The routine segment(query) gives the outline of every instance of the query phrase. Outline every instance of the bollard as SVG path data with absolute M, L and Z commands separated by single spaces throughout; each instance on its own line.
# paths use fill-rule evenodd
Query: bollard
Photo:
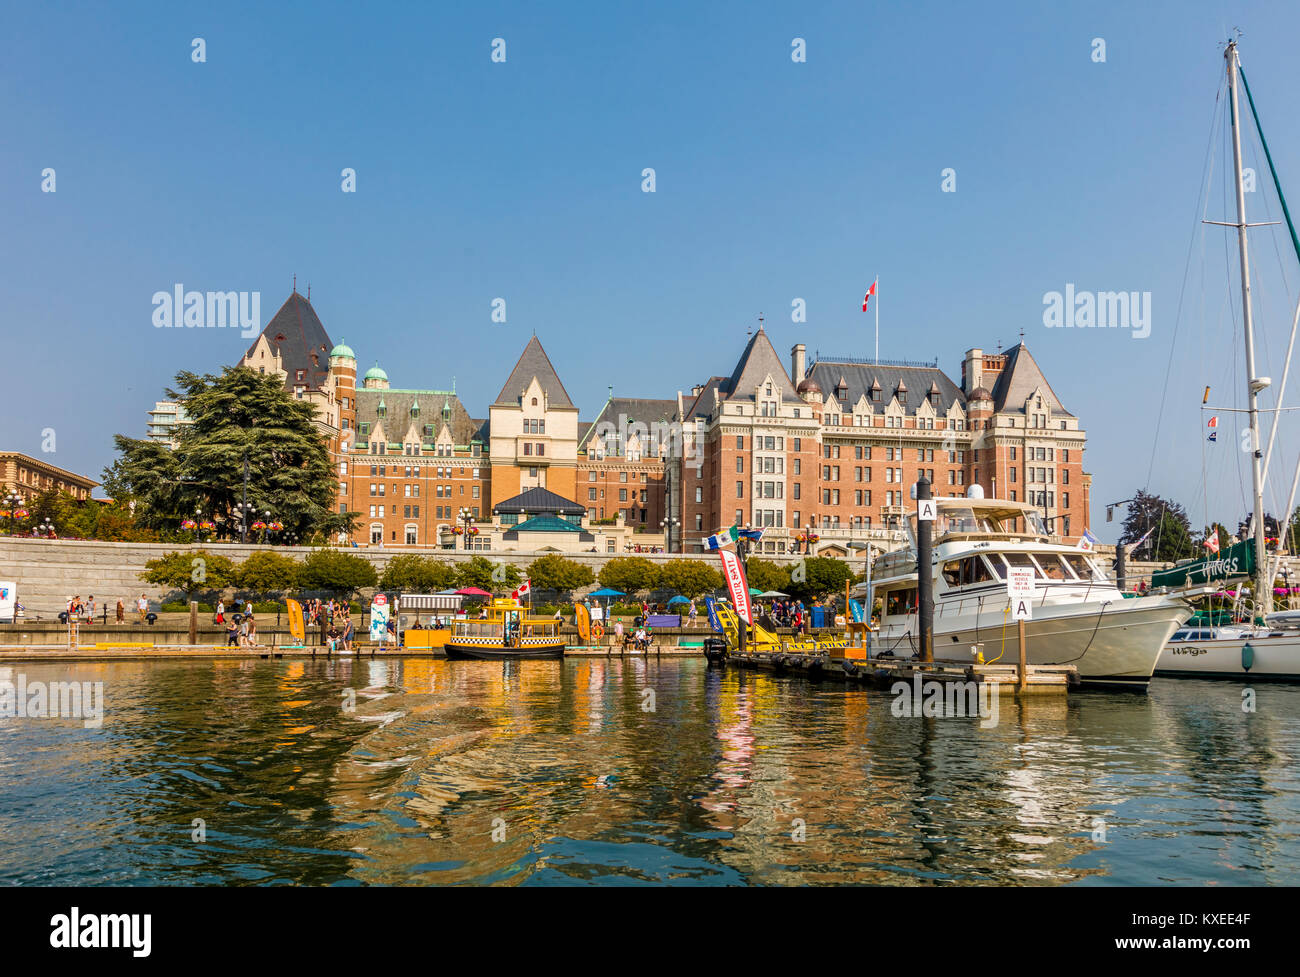
M 188 636 L 189 644 L 192 646 L 197 644 L 198 613 L 198 601 L 191 600 L 189 607 L 189 621 Z
M 919 617 L 920 661 L 933 662 L 933 610 L 932 521 L 917 518 L 917 537 L 918 611 Z M 931 487 L 928 478 L 920 477 L 916 484 L 916 497 L 918 502 L 931 499 Z
M 1019 654 L 1018 659 L 1018 683 L 1017 687 L 1019 692 L 1024 692 L 1027 687 L 1027 661 L 1025 627 L 1025 623 L 1023 619 L 1017 621 L 1018 629 Z

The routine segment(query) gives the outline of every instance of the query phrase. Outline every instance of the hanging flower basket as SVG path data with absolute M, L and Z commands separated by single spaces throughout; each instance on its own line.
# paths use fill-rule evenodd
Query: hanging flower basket
M 215 523 L 206 520 L 199 523 L 199 529 L 207 531 L 212 531 L 216 529 Z
M 198 523 L 191 519 L 182 520 L 181 527 L 184 530 L 194 530 L 198 528 Z
M 254 530 L 265 530 L 269 528 L 268 523 L 259 520 L 259 521 L 253 523 L 251 527 Z
M 282 531 L 284 529 L 284 525 L 278 521 L 272 521 L 269 525 L 269 530 L 276 532 Z
M 471 526 L 468 531 L 469 535 L 473 536 L 477 536 L 479 533 L 479 529 L 475 526 Z
M 28 510 L 20 508 L 13 512 L 14 518 L 20 520 L 28 518 L 29 514 Z

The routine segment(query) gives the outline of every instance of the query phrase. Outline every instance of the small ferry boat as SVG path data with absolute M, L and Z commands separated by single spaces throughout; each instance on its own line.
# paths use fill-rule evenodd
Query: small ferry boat
M 1164 644 L 1194 612 L 1184 596 L 1176 593 L 1126 599 L 1089 552 L 1053 541 L 1035 507 L 1023 502 L 968 497 L 935 499 L 938 514 L 933 523 L 933 654 L 934 660 L 1015 662 L 1018 652 L 1018 623 L 1012 619 L 1007 581 L 1011 567 L 1032 573 L 1034 589 L 1032 616 L 1026 623 L 1027 662 L 1032 665 L 1075 665 L 1084 687 L 1146 690 Z M 916 547 L 916 513 L 911 514 L 907 525 L 911 547 L 882 555 L 873 565 L 871 589 L 881 598 L 883 611 L 878 631 L 873 634 L 871 657 L 913 658 L 920 655 Z
M 451 635 L 445 640 L 444 651 L 448 658 L 465 659 L 526 659 L 559 658 L 564 655 L 565 643 L 559 632 L 559 623 L 553 619 L 528 616 L 530 609 L 512 597 L 492 599 L 485 607 L 486 617 L 454 621 Z

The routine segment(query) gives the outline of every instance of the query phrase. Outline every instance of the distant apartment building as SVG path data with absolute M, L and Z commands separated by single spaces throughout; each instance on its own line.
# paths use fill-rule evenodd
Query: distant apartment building
M 153 409 L 148 412 L 147 438 L 173 448 L 177 447 L 177 438 L 180 428 L 192 422 L 186 414 L 182 405 L 174 401 L 157 401 Z

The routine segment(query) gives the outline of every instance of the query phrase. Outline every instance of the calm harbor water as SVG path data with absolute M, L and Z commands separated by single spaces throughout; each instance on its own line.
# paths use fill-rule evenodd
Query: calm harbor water
M 896 718 L 889 693 L 749 672 L 709 670 L 702 661 L 588 660 L 512 663 L 329 660 L 32 664 L 0 668 L 0 680 L 104 682 L 106 712 L 100 729 L 69 719 L 0 718 L 0 884 L 852 884 L 1300 884 L 1300 686 L 1256 686 L 1257 711 L 1244 713 L 1241 684 L 1156 680 L 1149 696 L 1076 694 L 1066 702 L 1002 703 L 998 725 L 983 729 L 978 719 Z M 194 841 L 195 818 L 203 821 L 207 840 Z

